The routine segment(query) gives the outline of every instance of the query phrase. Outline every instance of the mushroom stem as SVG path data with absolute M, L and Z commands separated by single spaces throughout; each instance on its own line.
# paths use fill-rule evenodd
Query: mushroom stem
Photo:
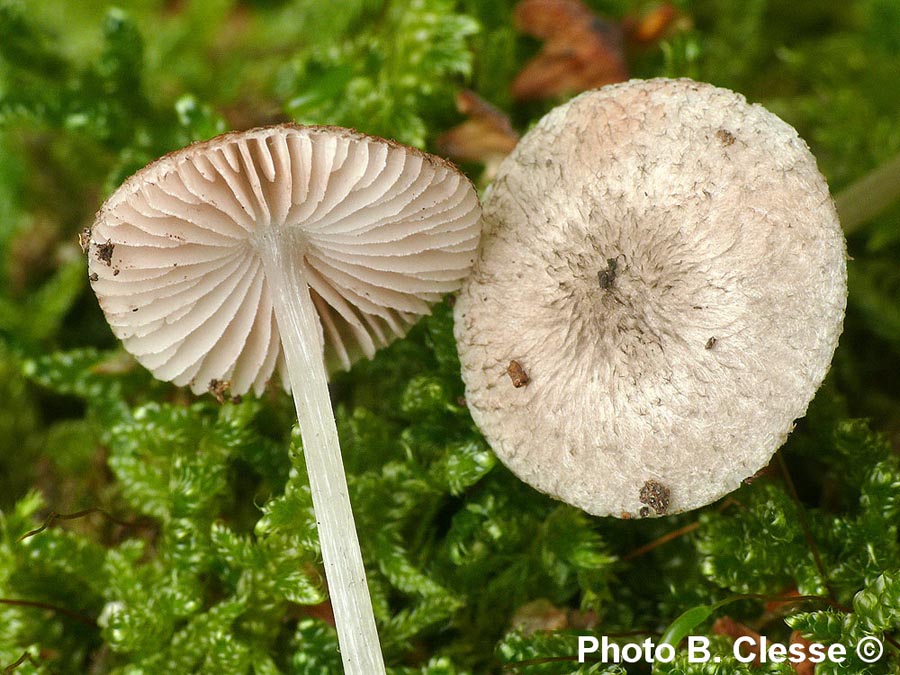
M 262 260 L 274 308 L 299 422 L 326 576 L 346 675 L 379 675 L 385 673 L 362 557 L 350 502 L 334 416 L 328 390 L 319 319 L 311 298 L 299 246 L 284 240 L 291 235 L 284 230 L 268 231 L 257 240 L 257 249 Z
M 845 234 L 849 235 L 854 233 L 863 225 L 889 207 L 900 198 L 900 153 L 838 193 L 835 198 L 836 206 Z

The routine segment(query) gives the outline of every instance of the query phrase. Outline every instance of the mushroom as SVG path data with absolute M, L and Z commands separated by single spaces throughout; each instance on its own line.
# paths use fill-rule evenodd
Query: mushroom
M 112 330 L 128 350 L 158 378 L 191 387 L 195 394 L 224 387 L 237 397 L 252 388 L 259 395 L 275 372 L 294 396 L 342 655 L 347 674 L 372 675 L 384 669 L 350 503 L 327 384 L 326 363 L 346 368 L 360 355 L 373 356 L 376 349 L 401 336 L 436 300 L 457 288 L 473 262 L 480 232 L 478 198 L 468 180 L 450 163 L 408 147 L 341 128 L 285 125 L 229 134 L 198 143 L 157 160 L 128 179 L 102 206 L 92 229 L 88 256 L 92 285 Z
M 828 370 L 841 331 L 846 299 L 845 243 L 828 189 L 806 145 L 788 124 L 734 92 L 687 80 L 632 81 L 585 93 L 550 112 L 528 133 L 501 166 L 483 201 L 484 232 L 479 257 L 455 304 L 456 331 L 468 406 L 474 419 L 502 461 L 524 482 L 595 515 L 658 516 L 690 510 L 718 499 L 766 464 L 804 412 Z M 513 361 L 529 376 L 528 386 L 517 387 L 507 374 Z

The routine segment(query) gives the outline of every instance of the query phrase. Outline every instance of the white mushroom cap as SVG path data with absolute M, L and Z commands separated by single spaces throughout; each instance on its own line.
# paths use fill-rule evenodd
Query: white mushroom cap
M 257 251 L 259 233 L 271 228 L 297 230 L 292 245 L 304 262 L 304 270 L 323 328 L 327 360 L 346 368 L 361 354 L 368 356 L 405 332 L 441 295 L 456 290 L 472 264 L 480 233 L 478 197 L 468 180 L 449 162 L 392 142 L 340 128 L 284 125 L 219 136 L 163 157 L 129 178 L 104 204 L 92 229 L 89 264 L 93 288 L 116 336 L 133 355 L 157 377 L 204 392 L 212 380 L 228 380 L 235 395 L 253 388 L 259 394 L 277 367 L 287 388 L 280 340 L 267 281 Z
M 547 114 L 506 159 L 484 201 L 485 232 L 473 274 L 465 283 L 456 305 L 456 331 L 468 403 L 474 419 L 504 463 L 533 487 L 597 515 L 644 516 L 684 511 L 712 502 L 764 467 L 804 412 L 826 373 L 841 331 L 846 298 L 845 244 L 828 188 L 809 150 L 794 129 L 763 108 L 730 91 L 687 80 L 630 81 L 583 94 Z

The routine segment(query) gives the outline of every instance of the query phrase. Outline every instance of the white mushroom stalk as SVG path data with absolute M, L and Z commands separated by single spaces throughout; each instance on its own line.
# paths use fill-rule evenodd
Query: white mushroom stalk
M 803 414 L 827 371 L 841 331 L 846 299 L 845 244 L 830 193 L 806 144 L 787 123 L 735 93 L 690 80 L 657 80 L 628 82 L 586 93 L 551 111 L 522 140 L 502 165 L 484 200 L 485 231 L 479 257 L 457 300 L 455 326 L 469 409 L 495 451 L 513 472 L 538 489 L 596 515 L 655 517 L 703 506 L 731 491 L 764 466 Z
M 195 393 L 226 388 L 235 396 L 252 389 L 259 394 L 276 372 L 294 395 L 330 594 L 346 674 L 376 675 L 384 669 L 328 391 L 326 363 L 346 368 L 360 355 L 370 356 L 406 331 L 435 302 L 458 287 L 473 262 L 480 232 L 478 199 L 471 185 L 455 167 L 440 159 L 391 142 L 339 128 L 286 125 L 221 136 L 168 155 L 132 176 L 112 195 L 99 212 L 89 240 L 90 280 L 112 329 L 130 352 L 158 378 L 189 386 Z

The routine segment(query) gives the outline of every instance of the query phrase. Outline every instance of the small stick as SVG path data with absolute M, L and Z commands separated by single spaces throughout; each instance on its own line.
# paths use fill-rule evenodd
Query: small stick
M 792 479 L 788 471 L 787 466 L 782 453 L 779 451 L 777 454 L 780 469 L 791 496 L 796 506 L 800 522 L 804 535 L 824 584 L 832 601 L 836 601 L 836 597 L 831 585 L 823 564 L 817 545 L 812 535 L 806 516 L 805 510 L 797 492 Z
M 623 561 L 629 561 L 640 556 L 645 554 L 662 545 L 696 530 L 700 527 L 700 522 L 696 521 L 665 534 L 656 539 L 633 550 L 621 557 Z M 716 511 L 720 512 L 731 505 L 743 506 L 736 500 L 732 498 L 727 498 L 717 507 Z
M 5 598 L 0 598 L 0 604 L 15 606 L 28 607 L 51 610 L 84 624 L 96 628 L 97 626 L 96 621 L 90 617 L 67 609 L 44 602 Z
M 701 526 L 698 520 L 668 533 L 656 539 L 633 550 L 622 557 L 622 561 L 629 561 L 647 553 L 660 546 L 695 530 Z
M 10 675 L 27 661 L 35 668 L 39 669 L 41 665 L 27 650 L 15 662 L 3 668 L 2 675 Z M 48 668 L 47 671 L 54 675 L 53 671 Z
M 20 536 L 16 541 L 19 542 L 38 534 L 49 528 L 56 520 L 73 520 L 81 518 L 94 513 L 98 513 L 104 516 L 107 520 L 125 527 L 134 527 L 140 524 L 142 520 L 128 521 L 121 521 L 102 509 L 98 508 L 90 508 L 88 509 L 68 514 L 62 514 L 52 510 L 43 524 L 38 528 L 30 531 Z

